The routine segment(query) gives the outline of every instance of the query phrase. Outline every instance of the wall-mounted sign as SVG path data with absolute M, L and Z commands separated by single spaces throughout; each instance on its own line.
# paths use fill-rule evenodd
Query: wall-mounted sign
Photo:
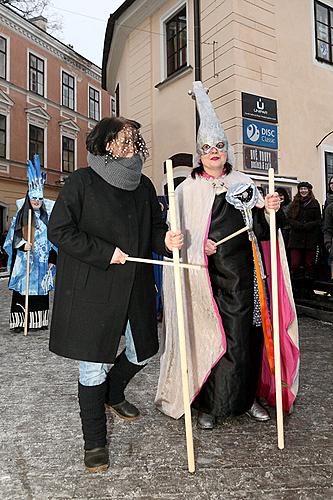
M 261 121 L 277 123 L 277 101 L 275 100 L 260 96 L 250 94 L 242 92 L 242 116 L 248 118 L 261 120 Z
M 274 168 L 275 173 L 278 173 L 278 155 L 277 151 L 273 150 L 267 150 L 255 147 L 243 146 L 244 166 L 245 169 L 263 171 L 268 171 L 269 168 Z
M 243 143 L 254 146 L 263 147 L 271 149 L 278 149 L 278 141 L 277 126 L 272 124 L 258 122 L 253 120 L 243 119 Z

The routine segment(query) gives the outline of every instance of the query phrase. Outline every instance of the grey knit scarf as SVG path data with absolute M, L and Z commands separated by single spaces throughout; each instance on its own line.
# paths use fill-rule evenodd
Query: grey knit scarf
M 142 158 L 137 154 L 129 158 L 122 157 L 116 159 L 107 155 L 103 156 L 98 155 L 94 155 L 88 152 L 87 158 L 88 164 L 95 172 L 111 185 L 118 188 L 129 191 L 132 191 L 136 189 L 140 183 L 142 167 Z

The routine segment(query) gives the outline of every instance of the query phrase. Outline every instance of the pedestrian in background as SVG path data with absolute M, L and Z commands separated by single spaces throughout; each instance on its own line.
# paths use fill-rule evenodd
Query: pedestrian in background
M 324 244 L 326 249 L 328 253 L 328 265 L 330 269 L 330 278 L 333 279 L 333 203 L 329 203 L 326 208 L 324 218 L 324 226 L 323 230 L 324 234 Z
M 333 177 L 330 177 L 328 185 L 328 189 L 327 193 L 326 198 L 323 209 L 323 211 L 324 213 L 326 209 L 333 201 Z
M 316 254 L 317 248 L 320 244 L 321 238 L 321 212 L 319 202 L 316 200 L 312 190 L 313 186 L 308 182 L 300 182 L 297 187 L 297 194 L 295 195 L 288 211 L 288 221 L 290 225 L 289 241 L 288 246 L 290 250 L 291 266 L 291 275 L 295 294 L 300 298 L 310 298 L 313 293 L 312 285 L 314 277 Z
M 283 237 L 286 249 L 288 248 L 289 237 L 290 229 L 290 225 L 288 219 L 288 211 L 290 207 L 291 200 L 289 195 L 286 189 L 282 187 L 277 187 L 275 191 L 279 194 L 280 202 L 280 210 L 284 217 L 280 216 L 280 227 Z
M 0 236 L 0 268 L 6 268 L 7 264 L 8 257 L 3 247 L 8 233 L 8 232 L 6 229 Z

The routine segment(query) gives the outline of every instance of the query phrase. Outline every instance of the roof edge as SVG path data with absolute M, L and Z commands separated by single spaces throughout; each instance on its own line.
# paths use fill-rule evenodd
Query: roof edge
M 105 34 L 103 51 L 102 70 L 102 89 L 107 90 L 106 83 L 107 76 L 106 73 L 107 65 L 113 36 L 114 32 L 115 23 L 124 12 L 134 4 L 136 0 L 125 0 L 125 2 L 109 17 Z

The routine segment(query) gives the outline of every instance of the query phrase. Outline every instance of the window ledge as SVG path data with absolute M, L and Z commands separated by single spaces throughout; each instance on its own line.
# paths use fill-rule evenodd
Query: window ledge
M 155 89 L 160 89 L 166 86 L 171 82 L 175 81 L 192 72 L 194 68 L 190 65 L 183 67 L 162 81 L 155 85 Z

